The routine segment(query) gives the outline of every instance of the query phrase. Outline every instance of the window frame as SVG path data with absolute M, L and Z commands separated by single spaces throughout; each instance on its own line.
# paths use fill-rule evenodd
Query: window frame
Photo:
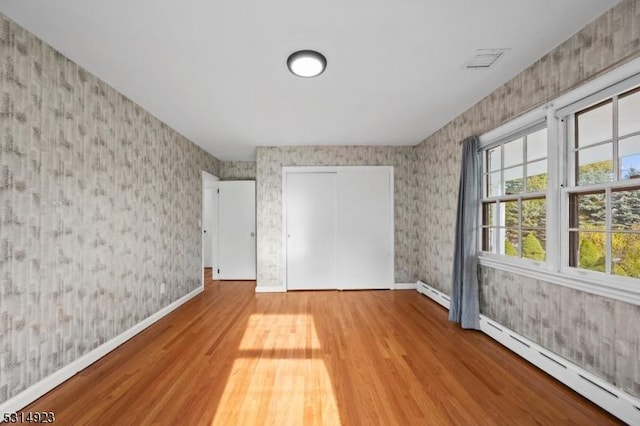
M 569 186 L 570 178 L 575 177 L 574 162 L 568 156 L 576 151 L 572 149 L 574 123 L 569 123 L 575 113 L 602 102 L 614 96 L 628 92 L 640 85 L 640 58 L 637 58 L 585 83 L 547 103 L 531 110 L 500 126 L 480 136 L 479 152 L 481 153 L 511 138 L 517 138 L 517 132 L 524 132 L 542 123 L 547 123 L 547 167 L 548 179 L 546 195 L 547 207 L 547 217 L 546 262 L 534 261 L 482 251 L 482 210 L 485 201 L 484 191 L 479 195 L 478 212 L 478 256 L 480 265 L 527 276 L 542 281 L 634 304 L 640 305 L 640 279 L 609 274 L 569 266 L 569 205 L 571 193 L 598 189 L 603 186 L 615 184 L 613 189 L 637 187 L 640 183 L 638 179 L 621 180 L 598 185 Z M 482 159 L 480 177 L 484 185 L 484 155 Z M 548 235 L 559 235 L 554 239 Z M 618 174 L 616 163 L 616 179 Z
M 635 286 L 640 294 L 640 278 L 628 277 L 613 274 L 611 262 L 613 253 L 612 240 L 614 232 L 612 225 L 612 193 L 620 190 L 636 188 L 640 187 L 640 180 L 636 179 L 620 180 L 619 147 L 620 140 L 640 135 L 639 131 L 626 134 L 620 137 L 618 129 L 618 98 L 640 92 L 640 82 L 635 79 L 629 79 L 628 84 L 616 84 L 617 93 L 607 93 L 607 97 L 590 105 L 584 106 L 576 111 L 569 112 L 559 120 L 563 137 L 560 142 L 566 148 L 565 165 L 566 174 L 563 178 L 563 185 L 561 193 L 562 206 L 561 211 L 563 224 L 561 232 L 562 260 L 559 272 L 576 277 L 582 277 L 597 282 L 606 282 L 624 287 Z M 576 116 L 604 105 L 610 101 L 612 105 L 612 135 L 610 139 L 592 144 L 587 147 L 593 147 L 611 143 L 613 181 L 584 185 L 579 185 L 577 170 L 578 165 L 577 154 L 581 149 L 576 147 L 577 137 L 577 125 Z M 595 193 L 603 193 L 605 198 L 605 217 L 604 230 L 598 232 L 604 233 L 605 243 L 605 271 L 601 272 L 586 269 L 571 265 L 571 258 L 576 255 L 571 248 L 572 242 L 571 232 L 580 232 L 579 228 L 571 227 L 571 196 L 582 194 L 587 195 Z
M 541 199 L 547 200 L 549 182 L 547 180 L 547 190 L 526 192 L 527 164 L 543 160 L 547 162 L 547 175 L 549 167 L 549 150 L 548 135 L 549 131 L 546 120 L 542 118 L 538 118 L 532 123 L 509 133 L 490 142 L 481 143 L 479 149 L 481 161 L 480 169 L 482 185 L 482 191 L 480 195 L 479 212 L 479 225 L 480 231 L 478 241 L 479 252 L 484 256 L 494 257 L 504 261 L 527 266 L 528 265 L 540 266 L 546 264 L 547 260 L 542 261 L 525 258 L 522 254 L 523 227 L 522 222 L 522 201 Z M 522 163 L 504 167 L 504 147 L 501 151 L 501 163 L 499 169 L 501 177 L 501 192 L 505 185 L 505 170 L 522 167 L 523 183 L 523 190 L 515 194 L 503 194 L 495 196 L 485 195 L 485 191 L 488 191 L 489 177 L 492 173 L 496 173 L 496 170 L 485 170 L 487 152 L 498 147 L 503 146 L 523 137 L 523 150 Z M 508 226 L 487 226 L 483 224 L 485 204 L 496 203 L 496 221 L 500 223 L 500 204 L 514 201 L 518 203 L 519 218 L 517 227 L 518 237 L 518 256 L 512 256 L 500 253 L 500 230 L 516 229 Z M 535 158 L 532 162 L 527 159 L 527 144 L 524 138 L 529 135 L 537 132 L 543 129 L 547 129 L 547 156 L 540 158 Z M 485 236 L 489 229 L 496 229 L 493 244 L 499 252 L 495 253 L 483 251 Z M 547 228 L 545 225 L 545 254 L 549 245 Z M 545 218 L 548 224 L 548 206 Z

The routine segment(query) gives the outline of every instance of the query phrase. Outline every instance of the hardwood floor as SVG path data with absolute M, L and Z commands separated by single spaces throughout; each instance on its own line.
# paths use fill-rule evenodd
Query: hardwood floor
M 447 311 L 415 291 L 293 292 L 282 294 L 254 294 L 254 282 L 214 282 L 206 280 L 205 292 L 22 411 L 54 411 L 59 424 L 189 424 L 252 425 L 256 424 L 331 425 L 548 424 L 605 425 L 619 423 L 614 418 L 479 332 L 463 331 L 447 321 Z

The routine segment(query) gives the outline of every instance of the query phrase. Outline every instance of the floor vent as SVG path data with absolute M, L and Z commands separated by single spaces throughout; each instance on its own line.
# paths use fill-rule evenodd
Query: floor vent
M 628 424 L 635 426 L 640 426 L 640 400 L 590 373 L 576 365 L 521 335 L 480 314 L 480 325 L 483 332 L 509 349 L 550 375 Z M 438 290 L 418 280 L 416 288 L 419 293 L 423 294 L 448 309 L 450 304 L 447 296 Z

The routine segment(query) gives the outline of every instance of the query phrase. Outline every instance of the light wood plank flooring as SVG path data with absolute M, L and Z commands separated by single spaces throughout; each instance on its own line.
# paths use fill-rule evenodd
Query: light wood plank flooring
M 442 424 L 487 425 L 564 424 L 587 425 L 618 424 L 614 418 L 479 332 L 463 331 L 447 321 L 447 311 L 414 291 L 294 292 L 283 294 L 254 294 L 254 282 L 219 282 L 207 280 L 204 293 L 26 408 L 25 411 L 55 411 L 58 424 L 126 425 L 150 424 L 289 425 L 438 425 Z

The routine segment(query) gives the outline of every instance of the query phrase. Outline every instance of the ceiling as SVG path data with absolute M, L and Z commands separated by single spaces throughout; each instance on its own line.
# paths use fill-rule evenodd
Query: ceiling
M 298 0 L 108 0 L 1 0 L 0 11 L 41 38 L 221 160 L 254 160 L 256 146 L 305 145 L 415 145 L 613 6 L 618 0 L 326 0 L 320 1 Z M 327 56 L 327 70 L 320 76 L 309 80 L 290 75 L 285 62 L 289 54 L 299 49 L 315 49 Z M 511 49 L 488 70 L 467 70 L 464 66 L 480 48 L 507 48 Z

